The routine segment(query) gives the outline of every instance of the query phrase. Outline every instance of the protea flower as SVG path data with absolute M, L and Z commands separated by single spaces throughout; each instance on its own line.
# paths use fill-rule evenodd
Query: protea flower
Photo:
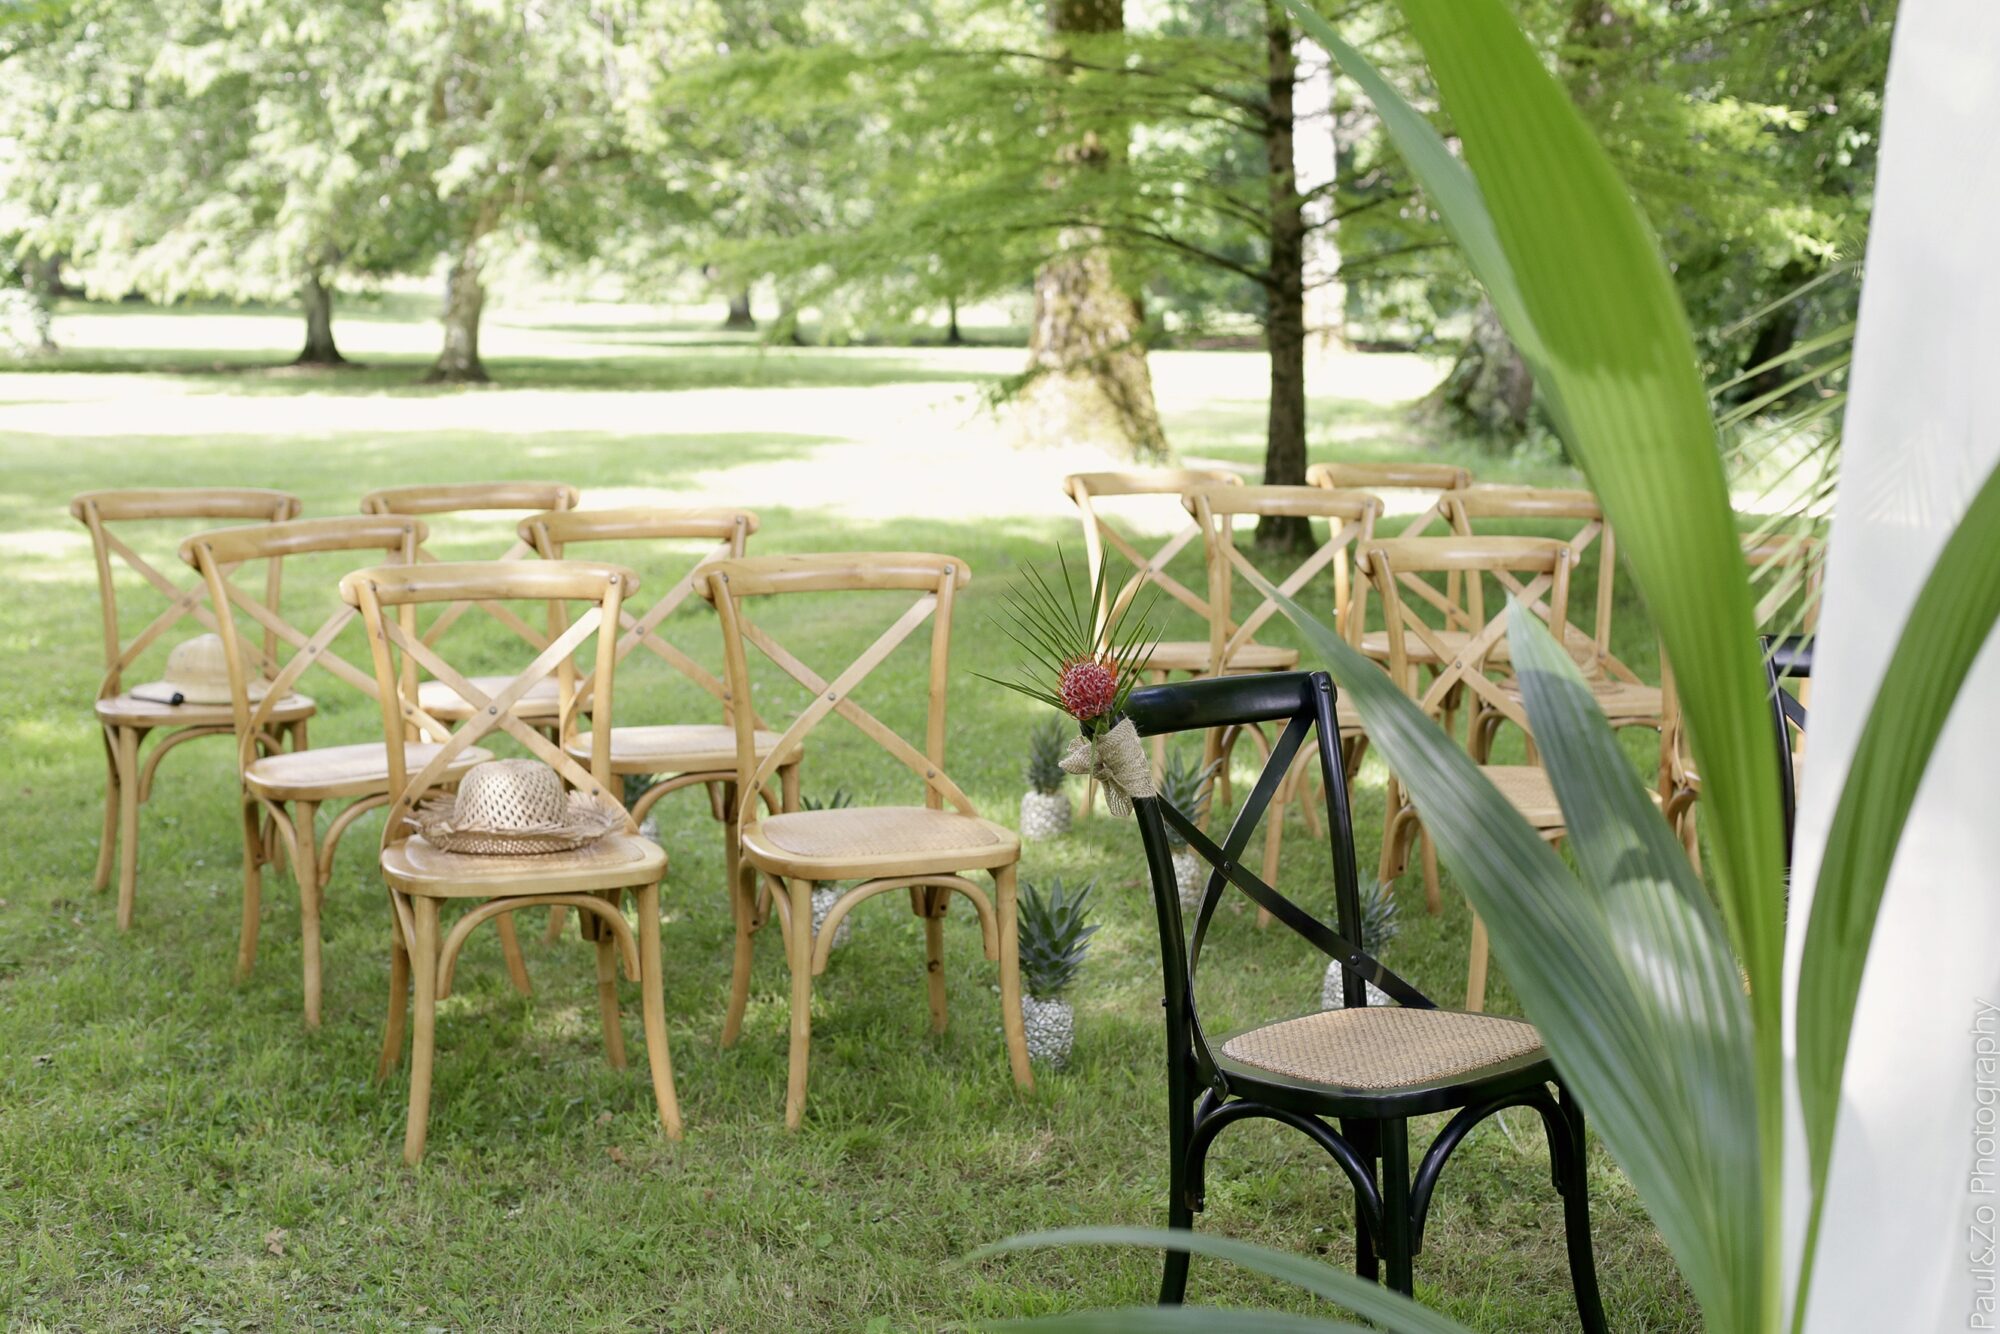
M 1122 604 L 1099 622 L 1100 612 L 1112 604 L 1104 569 L 1100 567 L 1086 596 L 1081 594 L 1058 547 L 1059 575 L 1053 579 L 1031 564 L 1024 567 L 1011 592 L 1000 627 L 1027 653 L 1026 671 L 1020 679 L 984 678 L 1057 708 L 1083 724 L 1086 734 L 1098 736 L 1111 727 L 1127 693 L 1136 683 L 1157 641 L 1147 628 L 1145 610 Z
M 1073 659 L 1062 667 L 1059 682 L 1059 693 L 1064 711 L 1081 721 L 1087 721 L 1100 716 L 1113 708 L 1118 694 L 1118 675 L 1113 667 L 1096 658 Z

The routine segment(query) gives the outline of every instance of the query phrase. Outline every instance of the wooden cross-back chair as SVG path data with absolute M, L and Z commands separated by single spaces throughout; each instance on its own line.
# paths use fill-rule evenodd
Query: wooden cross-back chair
M 597 543 L 643 543 L 698 541 L 713 543 L 649 607 L 621 609 L 621 631 L 614 650 L 621 665 L 641 648 L 713 698 L 720 721 L 627 725 L 609 734 L 613 775 L 642 775 L 655 779 L 630 807 L 634 818 L 641 821 L 666 794 L 691 786 L 705 786 L 711 811 L 724 830 L 725 886 L 737 884 L 738 841 L 734 830 L 737 774 L 733 710 L 727 685 L 668 637 L 663 627 L 697 590 L 713 562 L 744 557 L 748 538 L 759 528 L 756 514 L 736 509 L 630 508 L 626 509 L 552 511 L 520 521 L 521 536 L 545 559 L 562 559 L 575 546 Z M 562 728 L 564 748 L 575 758 L 586 760 L 596 740 L 594 733 L 577 731 L 577 716 L 588 699 L 588 686 L 579 693 Z M 798 756 L 796 752 L 777 769 L 784 798 L 772 810 L 797 808 Z M 754 734 L 760 761 L 769 756 L 778 736 L 758 721 Z M 559 931 L 566 913 L 559 908 L 551 911 L 550 934 Z
M 134 697 L 126 688 L 126 674 L 171 632 L 188 630 L 187 621 L 213 632 L 216 622 L 199 579 L 186 586 L 164 573 L 119 532 L 129 525 L 174 522 L 176 546 L 191 526 L 295 519 L 303 506 L 293 494 L 257 488 L 103 489 L 80 494 L 71 501 L 70 512 L 90 533 L 101 604 L 105 671 L 99 682 L 94 709 L 106 750 L 105 811 L 93 886 L 100 892 L 110 887 L 114 856 L 117 861 L 117 924 L 122 931 L 131 927 L 135 907 L 139 808 L 149 797 L 157 769 L 164 756 L 187 740 L 232 733 L 235 721 L 228 705 L 191 703 L 171 704 Z M 301 745 L 315 704 L 303 695 L 273 701 L 274 730 Z M 118 585 L 120 571 L 137 578 L 149 594 L 141 605 L 157 609 L 146 624 L 128 637 L 125 633 Z M 274 564 L 264 586 L 264 601 L 275 606 L 280 595 L 280 572 Z M 141 763 L 141 749 L 155 732 L 162 738 Z M 267 636 L 264 643 L 267 654 L 274 642 Z
M 554 481 L 428 484 L 384 488 L 367 493 L 360 502 L 363 513 L 411 515 L 430 518 L 439 515 L 537 513 L 575 509 L 580 495 L 574 486 Z M 449 722 L 463 721 L 470 713 L 467 703 L 439 681 L 424 681 L 419 687 L 419 702 L 432 717 Z M 488 599 L 481 609 L 536 649 L 546 646 L 546 639 L 534 626 L 505 605 Z M 518 702 L 515 711 L 554 732 L 557 719 L 552 683 Z M 434 646 L 474 603 L 463 601 L 442 607 L 423 631 L 427 643 Z M 512 562 L 534 554 L 529 539 L 517 530 L 514 541 L 490 558 Z M 472 681 L 489 695 L 505 678 L 473 676 Z M 438 559 L 431 551 L 420 547 L 417 558 L 425 563 Z
M 1322 576 L 1330 588 L 1336 627 L 1352 643 L 1357 622 L 1353 610 L 1352 551 L 1372 541 L 1381 503 L 1372 495 L 1302 486 L 1242 485 L 1205 485 L 1192 488 L 1182 497 L 1202 534 L 1208 565 L 1207 601 L 1210 608 L 1210 653 L 1204 676 L 1232 675 L 1228 666 L 1279 611 L 1278 604 L 1258 591 L 1249 613 L 1236 621 L 1236 585 L 1241 577 L 1259 572 L 1237 543 L 1237 522 L 1243 518 L 1286 517 L 1325 521 L 1328 535 L 1274 584 L 1283 594 L 1297 599 Z M 1203 769 L 1215 766 L 1216 797 L 1229 801 L 1228 764 L 1236 740 L 1247 734 L 1266 758 L 1270 749 L 1260 728 L 1228 729 L 1204 737 Z M 1367 736 L 1358 713 L 1344 704 L 1339 719 L 1342 760 L 1351 778 L 1365 748 Z M 1280 812 L 1296 797 L 1309 830 L 1317 835 L 1317 819 L 1310 787 L 1310 767 L 1302 765 L 1279 793 Z M 1267 824 L 1263 866 L 1265 880 L 1276 879 L 1284 821 L 1276 815 Z M 1269 915 L 1259 910 L 1258 925 L 1269 925 Z
M 307 749 L 302 742 L 286 753 L 264 754 L 266 736 L 277 723 L 277 701 L 316 668 L 372 699 L 379 693 L 373 674 L 343 659 L 333 646 L 356 613 L 334 596 L 329 614 L 318 625 L 299 624 L 248 594 L 230 572 L 259 560 L 274 567 L 288 559 L 319 553 L 369 553 L 366 560 L 412 562 L 422 537 L 423 521 L 403 516 L 338 516 L 218 530 L 197 535 L 183 544 L 180 557 L 202 574 L 216 618 L 230 673 L 244 845 L 243 901 L 237 972 L 240 981 L 254 965 L 259 933 L 263 866 L 283 861 L 295 880 L 300 901 L 304 1014 L 308 1027 L 320 1026 L 322 1001 L 321 912 L 339 840 L 357 817 L 386 803 L 390 791 L 388 755 L 377 742 Z M 279 647 L 273 652 L 238 631 L 239 616 Z M 323 804 L 348 801 L 322 834 L 317 820 Z M 444 730 L 436 720 L 414 713 L 409 721 L 437 740 Z M 262 676 L 271 683 L 260 698 L 252 698 L 250 683 Z M 526 985 L 517 951 L 512 954 L 517 984 Z M 489 757 L 482 751 L 458 767 Z
M 421 1158 L 427 1135 L 438 1001 L 450 994 L 457 955 L 473 930 L 491 918 L 505 925 L 515 911 L 549 905 L 577 909 L 597 946 L 597 981 L 607 1057 L 616 1069 L 627 1064 L 616 990 L 620 955 L 638 982 L 651 1082 L 663 1130 L 678 1139 L 682 1128 L 668 1051 L 661 962 L 659 884 L 667 869 L 664 850 L 638 835 L 628 812 L 615 830 L 574 850 L 527 855 L 445 852 L 411 830 L 409 821 L 425 798 L 456 782 L 479 740 L 505 732 L 576 790 L 623 812 L 609 759 L 617 633 L 624 600 L 639 583 L 631 570 L 597 562 L 565 561 L 451 562 L 358 570 L 341 581 L 341 595 L 365 620 L 371 645 L 392 797 L 381 840 L 380 863 L 393 913 L 390 1001 L 376 1079 L 384 1079 L 401 1058 L 406 1011 L 413 1009 L 409 1102 L 403 1157 L 413 1165 Z M 417 629 L 417 607 L 458 601 L 541 603 L 548 610 L 549 642 L 490 693 L 447 661 Z M 577 656 L 590 652 L 589 686 L 597 729 L 586 767 L 512 708 L 544 680 L 555 680 L 559 703 L 566 707 L 579 693 Z M 409 721 L 423 716 L 400 659 L 410 659 L 472 703 L 474 711 L 437 746 L 410 741 Z M 441 909 L 453 901 L 473 904 L 444 932 Z M 621 905 L 627 893 L 636 901 L 637 928 L 628 923 Z M 575 618 L 555 609 L 569 602 L 586 606 Z
M 1465 536 L 1490 535 L 1493 522 L 1541 520 L 1575 522 L 1578 526 L 1563 537 L 1572 554 L 1572 570 L 1581 569 L 1594 553 L 1597 576 L 1592 624 L 1588 631 L 1571 619 L 1566 625 L 1566 645 L 1589 685 L 1594 699 L 1614 728 L 1638 726 L 1657 730 L 1662 724 L 1663 703 L 1660 688 L 1647 684 L 1610 649 L 1615 591 L 1616 561 L 1615 533 L 1606 525 L 1598 498 L 1587 490 L 1521 487 L 1475 486 L 1445 495 L 1441 503 L 1453 531 Z M 1468 745 L 1475 758 L 1483 760 L 1508 716 L 1476 703 L 1470 714 Z M 1498 688 L 1518 701 L 1520 687 L 1504 674 L 1512 669 L 1504 638 L 1489 656 L 1488 662 L 1502 673 Z M 1523 595 L 1525 585 L 1520 577 L 1505 569 L 1490 572 L 1502 592 Z M 1539 615 L 1546 615 L 1545 599 L 1540 595 L 1526 603 Z M 1451 643 L 1457 636 L 1445 634 L 1440 640 Z
M 1480 1122 L 1509 1107 L 1531 1107 L 1541 1118 L 1563 1207 L 1568 1257 L 1582 1328 L 1590 1334 L 1607 1330 L 1595 1276 L 1589 1224 L 1585 1121 L 1532 1026 L 1518 1019 L 1443 1010 L 1360 948 L 1361 909 L 1344 766 L 1337 753 L 1337 700 L 1326 673 L 1273 673 L 1150 686 L 1132 691 L 1124 711 L 1142 736 L 1269 724 L 1282 729 L 1259 779 L 1220 843 L 1161 797 L 1140 797 L 1134 804 L 1154 897 L 1161 952 L 1168 1048 L 1169 1227 L 1189 1230 L 1205 1203 L 1206 1157 L 1219 1134 L 1238 1121 L 1271 1120 L 1301 1132 L 1327 1153 L 1354 1189 L 1356 1273 L 1410 1295 L 1432 1196 L 1450 1156 Z M 1233 887 L 1341 966 L 1342 1007 L 1210 1038 L 1199 1013 L 1197 974 L 1220 901 Z M 1246 869 L 1243 856 L 1299 754 L 1315 760 L 1323 783 L 1335 910 L 1331 926 Z M 1210 871 L 1189 932 L 1178 897 L 1170 830 L 1189 845 Z M 1161 1284 L 1161 1303 L 1180 1303 L 1185 1293 L 1190 1253 L 1168 1250 Z M 1412 1171 L 1409 1135 L 1411 1117 L 1452 1113 Z M 1386 993 L 1391 1004 L 1368 1005 L 1369 984 Z
M 1752 610 L 1759 629 L 1772 630 L 1786 611 L 1797 602 L 1796 632 L 1764 635 L 1767 664 L 1775 676 L 1795 680 L 1801 718 L 1810 700 L 1811 656 L 1820 603 L 1822 565 L 1818 558 L 1818 538 L 1782 535 L 1747 539 L 1743 548 L 1753 586 L 1763 585 Z M 1698 806 L 1701 783 L 1673 682 L 1671 666 L 1662 655 L 1663 701 L 1658 794 L 1666 815 L 1695 866 L 1699 869 Z M 1784 776 L 1789 790 L 1803 762 L 1804 730 L 1802 723 L 1792 730 Z
M 736 1041 L 748 992 L 752 933 L 758 928 L 758 876 L 773 883 L 793 983 L 786 1124 L 800 1126 L 807 1092 L 812 978 L 824 969 L 835 932 L 853 906 L 878 894 L 904 888 L 925 926 L 932 1030 L 946 1027 L 942 919 L 953 892 L 968 898 L 978 914 L 986 956 L 999 964 L 1002 1026 L 1014 1079 L 1032 1088 L 1023 1029 L 1017 933 L 1016 870 L 1021 845 L 1015 832 L 983 818 L 945 769 L 948 666 L 955 595 L 970 581 L 968 566 L 957 557 L 924 553 L 876 552 L 766 557 L 724 562 L 710 568 L 706 592 L 722 616 L 727 677 L 736 708 L 737 828 L 742 860 L 735 895 L 737 949 L 724 1044 Z M 749 794 L 763 791 L 821 722 L 837 714 L 918 777 L 924 798 L 919 806 L 864 806 L 784 812 L 760 818 Z M 851 595 L 872 591 L 916 595 L 900 616 L 851 663 L 828 678 L 803 661 L 749 615 L 752 600 L 800 594 Z M 923 745 L 915 746 L 855 701 L 854 691 L 928 620 L 931 626 Z M 748 649 L 752 647 L 812 695 L 811 701 L 768 748 L 757 745 Z M 859 881 L 835 901 L 814 935 L 810 892 L 815 881 Z M 986 870 L 995 885 L 992 900 L 963 873 Z
M 1514 577 L 1520 586 L 1513 605 L 1524 608 L 1545 600 L 1549 627 L 1558 642 L 1566 642 L 1572 548 L 1560 539 L 1476 536 L 1380 540 L 1364 552 L 1367 571 L 1382 602 L 1387 631 L 1390 676 L 1441 726 L 1453 694 L 1463 691 L 1477 708 L 1497 711 L 1532 735 L 1523 701 L 1487 673 L 1492 651 L 1508 631 L 1509 611 L 1504 604 L 1488 615 L 1482 576 L 1501 571 Z M 1420 841 L 1427 910 L 1434 914 L 1443 909 L 1434 843 L 1423 828 L 1415 804 L 1392 771 L 1387 788 L 1379 877 L 1387 884 L 1405 871 L 1412 841 Z M 1548 774 L 1538 765 L 1486 765 L 1482 771 L 1541 837 L 1555 844 L 1565 835 L 1564 817 Z M 1447 642 L 1419 610 L 1419 603 L 1448 609 L 1447 596 L 1426 580 L 1426 576 L 1461 576 L 1463 596 L 1465 639 Z M 1475 913 L 1469 959 L 1466 1009 L 1483 1009 L 1489 953 L 1485 927 Z M 1418 678 L 1425 657 L 1438 663 L 1427 684 Z M 1421 644 L 1424 658 L 1412 650 Z

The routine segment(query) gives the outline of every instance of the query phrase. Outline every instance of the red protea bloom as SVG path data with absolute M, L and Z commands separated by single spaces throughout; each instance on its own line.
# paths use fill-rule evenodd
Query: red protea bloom
M 1112 665 L 1095 658 L 1078 658 L 1064 664 L 1060 676 L 1059 692 L 1064 709 L 1081 722 L 1101 716 L 1113 707 L 1117 693 L 1117 675 Z

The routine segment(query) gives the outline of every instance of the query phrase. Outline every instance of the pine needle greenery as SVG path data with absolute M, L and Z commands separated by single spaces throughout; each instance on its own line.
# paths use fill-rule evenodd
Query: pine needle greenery
M 1027 655 L 1021 674 L 1012 680 L 979 674 L 982 678 L 1052 706 L 1078 720 L 1090 735 L 1102 735 L 1116 720 L 1158 642 L 1143 611 L 1134 616 L 1129 602 L 1097 628 L 1097 608 L 1107 606 L 1106 570 L 1101 567 L 1086 598 L 1082 596 L 1061 548 L 1057 548 L 1059 579 L 1053 579 L 1032 565 L 1025 566 L 1010 590 L 1004 614 L 995 624 Z

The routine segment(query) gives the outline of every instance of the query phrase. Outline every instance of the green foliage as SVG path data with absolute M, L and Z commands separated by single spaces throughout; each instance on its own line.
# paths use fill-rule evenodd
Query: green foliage
M 854 805 L 853 795 L 844 787 L 837 787 L 823 797 L 817 794 L 802 794 L 800 798 L 800 808 L 808 811 L 843 809 Z
M 1189 762 L 1180 750 L 1170 750 L 1157 784 L 1157 795 L 1168 804 L 1178 809 L 1192 821 L 1198 822 L 1205 816 L 1213 791 L 1214 779 L 1220 768 L 1221 759 L 1203 767 Z M 1171 826 L 1166 826 L 1168 842 L 1176 848 L 1186 847 L 1185 839 Z
M 1031 731 L 1029 756 L 1025 769 L 1025 778 L 1031 791 L 1043 794 L 1054 794 L 1060 792 L 1067 776 L 1060 764 L 1073 730 L 1059 716 L 1043 718 Z
M 1052 579 L 1034 564 L 1026 565 L 1011 585 L 1000 628 L 1025 655 L 1020 675 L 1011 680 L 976 673 L 981 677 L 1069 714 L 1070 708 L 1063 696 L 1063 679 L 1070 668 L 1081 663 L 1099 663 L 1110 672 L 1116 684 L 1108 707 L 1078 720 L 1093 733 L 1102 732 L 1121 711 L 1128 694 L 1138 683 L 1158 637 L 1149 626 L 1146 607 L 1134 614 L 1131 600 L 1115 606 L 1108 600 L 1109 561 L 1101 564 L 1087 598 L 1080 596 L 1074 575 L 1058 547 L 1058 579 Z
M 1397 901 L 1394 896 L 1392 884 L 1379 880 L 1370 880 L 1360 893 L 1360 946 L 1372 954 L 1377 953 L 1394 939 L 1400 930 Z
M 1090 898 L 1097 885 L 1094 878 L 1068 890 L 1059 876 L 1052 876 L 1038 882 L 1023 878 L 1019 890 L 1019 929 L 1021 977 L 1027 994 L 1043 1001 L 1057 999 L 1067 991 L 1088 954 L 1089 940 L 1099 929 L 1099 925 L 1088 921 Z

